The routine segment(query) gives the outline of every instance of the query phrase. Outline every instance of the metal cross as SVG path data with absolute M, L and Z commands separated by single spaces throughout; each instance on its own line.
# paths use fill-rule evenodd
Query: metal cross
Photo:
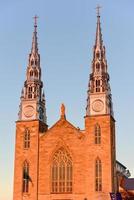
M 36 15 L 33 17 L 34 21 L 34 26 L 37 26 L 37 19 L 40 18 Z
M 96 9 L 97 11 L 97 16 L 100 16 L 100 10 L 102 7 L 98 5 L 97 5 Z

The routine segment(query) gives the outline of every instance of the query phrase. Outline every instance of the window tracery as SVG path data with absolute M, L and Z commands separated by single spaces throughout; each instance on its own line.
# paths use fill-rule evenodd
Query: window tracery
M 72 191 L 72 160 L 70 156 L 67 151 L 63 148 L 61 148 L 54 154 L 52 164 L 52 193 L 71 193 Z

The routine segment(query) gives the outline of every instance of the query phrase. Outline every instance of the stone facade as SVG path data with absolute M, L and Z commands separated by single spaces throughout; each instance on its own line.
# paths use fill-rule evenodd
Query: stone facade
M 62 118 L 52 127 L 46 131 L 46 127 L 44 124 L 44 133 L 40 132 L 40 123 L 42 122 L 37 121 L 17 122 L 16 127 L 16 147 L 15 166 L 16 164 L 15 173 L 15 181 L 14 200 L 20 200 L 21 198 L 30 200 L 37 199 L 41 200 L 46 199 L 46 200 L 55 199 L 99 199 L 97 198 L 109 199 L 109 192 L 115 191 L 114 178 L 114 162 L 112 162 L 114 143 L 112 147 L 111 139 L 114 134 L 111 130 L 114 130 L 110 127 L 114 126 L 114 119 L 107 115 L 106 116 L 94 117 L 85 118 L 85 124 L 86 128 L 85 131 L 82 131 L 73 126 L 73 125 L 64 118 Z M 51 165 L 54 153 L 62 147 L 69 153 L 72 158 L 73 162 L 73 179 L 72 194 L 52 194 Z M 25 160 L 29 161 L 30 167 L 30 174 L 31 180 L 29 184 L 29 192 L 24 194 L 22 192 L 22 167 Z M 102 192 L 95 192 L 95 161 L 98 156 L 101 160 L 103 173 L 102 178 Z M 100 145 L 94 144 L 94 126 L 98 121 L 102 129 L 102 141 Z M 24 144 L 23 146 L 25 128 L 29 128 L 31 135 L 30 149 L 24 149 Z

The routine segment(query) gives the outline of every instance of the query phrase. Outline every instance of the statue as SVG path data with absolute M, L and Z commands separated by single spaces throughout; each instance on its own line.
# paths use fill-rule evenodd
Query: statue
M 61 107 L 61 118 L 64 118 L 65 120 L 65 106 L 62 102 Z

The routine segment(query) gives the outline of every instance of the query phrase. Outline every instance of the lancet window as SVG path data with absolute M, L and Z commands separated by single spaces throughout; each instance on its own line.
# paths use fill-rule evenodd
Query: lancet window
M 23 178 L 22 191 L 24 193 L 28 193 L 29 191 L 29 179 L 30 181 L 29 176 L 29 164 L 26 160 L 23 165 Z
M 37 76 L 38 78 L 38 71 L 36 69 L 34 73 L 36 78 Z
M 32 86 L 29 86 L 28 89 L 28 98 L 32 98 Z
M 28 128 L 26 128 L 24 134 L 24 148 L 26 149 L 30 148 L 30 132 Z
M 96 71 L 99 72 L 100 70 L 100 64 L 98 62 L 96 65 Z
M 35 64 L 34 63 L 33 59 L 32 61 L 31 59 L 31 65 Z
M 33 75 L 33 71 L 31 69 L 30 74 L 31 78 Z
M 100 92 L 100 80 L 96 80 L 96 92 Z
M 59 150 L 55 152 L 52 163 L 51 171 L 52 175 L 52 193 L 72 193 L 72 160 L 69 154 L 64 148 L 60 148 Z
M 95 131 L 94 129 L 95 133 L 95 144 L 101 144 L 101 129 L 99 124 L 96 124 L 95 127 Z
M 98 191 L 96 192 L 102 191 L 102 164 L 100 159 L 98 157 L 95 162 L 95 191 Z

